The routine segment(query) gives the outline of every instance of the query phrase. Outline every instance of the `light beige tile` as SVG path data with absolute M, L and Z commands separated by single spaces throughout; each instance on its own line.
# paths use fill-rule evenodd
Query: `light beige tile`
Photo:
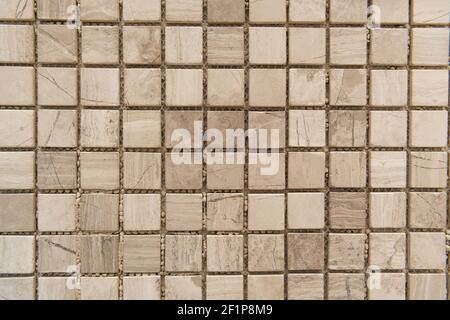
M 326 28 L 289 28 L 289 63 L 294 64 L 325 64 L 326 58 Z
M 243 236 L 235 235 L 207 235 L 207 272 L 238 272 L 243 270 Z
M 249 62 L 252 64 L 286 64 L 286 29 L 281 27 L 250 27 L 249 34 Z
M 35 278 L 31 277 L 8 277 L 6 278 L 0 278 L 0 292 L 1 296 L 0 300 L 35 300 Z
M 35 198 L 34 194 L 0 194 L 0 232 L 32 232 L 36 230 L 35 221 Z
M 123 0 L 123 17 L 124 21 L 134 22 L 138 22 L 159 21 L 161 17 L 161 2 L 158 0 Z M 169 2 L 167 2 L 166 5 L 167 7 Z
M 71 29 L 66 26 L 60 25 L 46 25 L 40 24 L 37 29 L 37 47 L 38 61 L 42 63 L 76 63 L 78 59 L 78 46 L 77 33 L 76 29 Z
M 38 282 L 38 296 L 39 300 L 78 300 L 76 289 L 70 288 L 71 280 L 73 280 L 69 277 L 39 277 Z
M 212 106 L 242 106 L 244 103 L 244 69 L 208 69 L 208 104 Z
M 207 196 L 207 210 L 206 214 L 207 220 L 207 229 L 210 231 L 241 231 L 243 228 L 244 202 L 243 194 L 221 193 L 209 193 Z
M 408 274 L 408 299 L 413 300 L 446 300 L 446 274 Z
M 113 232 L 118 230 L 119 226 L 119 196 L 115 194 L 82 194 L 79 204 L 79 222 L 80 226 L 83 231 L 106 232 Z
M 38 266 L 38 270 L 40 273 L 67 272 L 71 272 L 71 268 L 76 267 L 76 236 L 70 235 L 55 235 L 53 236 L 39 236 L 38 241 L 39 255 Z
M 433 232 L 411 232 L 409 235 L 409 268 L 417 270 L 435 269 L 444 270 L 446 266 L 446 244 L 445 233 Z
M 77 70 L 74 68 L 61 68 L 41 67 L 37 69 L 38 95 L 38 102 L 40 105 L 59 106 L 73 106 L 77 104 L 78 95 L 77 90 Z
M 202 229 L 202 208 L 203 210 L 202 194 L 166 194 L 166 229 L 172 231 L 198 231 Z
M 81 271 L 83 273 L 117 273 L 119 269 L 119 236 L 115 235 L 84 235 L 80 237 L 80 249 Z M 106 285 L 101 287 L 106 289 Z
M 448 1 L 442 0 L 437 0 L 433 1 L 433 5 L 431 7 L 429 2 L 425 0 L 413 0 L 412 12 L 413 22 L 420 24 L 448 24 L 448 19 L 449 5 Z
M 167 21 L 174 22 L 201 22 L 203 15 L 203 4 L 202 0 L 166 0 L 166 17 Z
M 80 7 L 81 19 L 84 21 L 117 21 L 119 18 L 119 0 L 94 0 L 96 1 L 88 0 L 81 0 L 80 2 L 81 6 Z
M 77 138 L 78 118 L 76 110 L 56 110 L 40 109 L 38 112 L 38 145 L 41 147 L 72 147 L 72 148 L 77 146 Z
M 160 300 L 160 276 L 143 276 L 127 276 L 123 278 L 123 300 Z
M 231 23 L 244 22 L 245 18 L 245 0 L 209 0 L 207 9 L 208 15 L 208 22 L 213 23 Z
M 119 122 L 120 114 L 118 110 L 82 110 L 81 113 L 80 142 L 81 146 L 86 147 L 96 147 L 111 148 L 119 146 Z
M 288 258 L 288 269 L 296 271 L 299 270 L 314 270 L 321 271 L 324 267 L 324 233 L 288 233 Z
M 330 62 L 335 65 L 351 65 L 366 64 L 367 60 L 367 32 L 365 28 L 330 28 Z
M 34 49 L 35 45 L 34 40 L 34 31 L 33 26 L 23 25 L 0 25 L 0 46 L 3 48 L 0 52 L 0 63 L 34 63 Z
M 11 189 L 34 189 L 35 177 L 34 169 L 35 157 L 34 152 L 0 152 L 0 190 Z
M 76 194 L 38 194 L 38 227 L 39 231 L 44 232 L 56 231 L 65 232 L 75 231 L 76 225 Z
M 330 233 L 328 239 L 329 243 L 328 246 L 328 267 L 332 270 L 361 270 L 364 268 L 365 258 L 365 248 L 366 234 L 342 234 Z
M 329 224 L 332 229 L 363 229 L 366 225 L 366 212 L 367 208 L 366 193 L 360 192 L 331 192 L 329 196 Z
M 161 198 L 159 194 L 125 194 L 123 202 L 124 220 L 124 230 L 129 231 L 154 231 L 160 229 L 161 212 Z
M 289 110 L 289 145 L 293 147 L 321 147 L 326 145 L 326 139 L 325 135 L 326 131 L 325 125 L 326 115 L 325 111 L 317 110 Z
M 119 69 L 111 68 L 81 68 L 81 77 L 80 81 L 81 91 L 81 104 L 88 106 L 118 106 L 120 101 L 119 92 L 120 94 L 119 86 Z
M 412 228 L 417 228 L 440 229 L 445 228 L 446 220 L 446 212 L 447 194 L 444 192 L 411 192 L 409 195 L 409 226 Z
M 35 72 L 33 67 L 23 67 L 1 66 L 0 69 L 0 104 L 3 105 L 31 106 L 35 104 Z
M 206 284 L 207 300 L 242 300 L 244 295 L 244 291 L 243 276 L 224 275 L 226 276 L 207 276 L 206 280 Z
M 284 106 L 286 101 L 286 73 L 284 69 L 250 69 L 249 90 L 249 100 L 250 106 L 261 107 L 269 107 Z
M 406 262 L 406 234 L 402 233 L 371 233 L 369 239 L 369 264 L 372 266 L 376 266 L 381 269 L 386 270 L 391 270 L 396 269 L 401 270 L 405 268 Z
M 411 121 L 410 124 L 410 143 L 412 147 L 445 147 L 448 143 L 448 111 L 410 111 L 410 117 Z
M 244 31 L 242 27 L 209 27 L 207 30 L 207 42 L 208 63 L 214 65 L 244 64 Z
M 252 272 L 264 272 L 284 271 L 284 262 L 285 258 L 284 253 L 284 235 L 269 235 L 248 235 L 248 269 Z
M 123 183 L 125 188 L 130 189 L 159 189 L 161 186 L 161 153 L 148 153 L 126 152 L 124 155 L 124 179 Z
M 165 300 L 202 300 L 202 276 L 165 276 Z
M 343 106 L 351 106 L 366 105 L 367 100 L 366 93 L 366 70 L 362 69 L 332 69 L 329 76 L 330 80 L 330 102 L 332 105 Z
M 0 147 L 34 147 L 34 131 L 35 113 L 31 110 L 0 110 Z
M 167 105 L 172 106 L 198 106 L 202 104 L 203 84 L 203 74 L 202 70 L 192 69 L 168 69 L 166 72 L 166 91 Z
M 327 5 L 326 0 L 291 0 L 289 4 L 289 20 L 292 22 L 308 22 L 315 23 L 322 22 L 326 20 L 326 7 Z
M 370 111 L 370 124 L 369 128 L 370 144 L 375 147 L 404 147 L 407 143 L 407 129 L 408 115 L 406 111 Z
M 264 135 L 267 131 L 267 149 L 273 149 L 284 148 L 286 143 L 285 135 L 286 133 L 286 115 L 284 111 L 250 111 L 248 116 L 249 132 L 258 132 Z M 255 134 L 249 134 L 249 149 L 256 149 L 259 145 L 259 149 L 264 148 L 264 143 L 265 141 Z
M 444 152 L 411 152 L 409 159 L 410 179 L 410 186 L 418 188 L 444 188 L 447 186 L 448 154 Z
M 70 12 L 69 7 L 77 5 L 75 0 L 37 0 L 37 16 L 39 19 L 56 20 L 65 20 L 70 17 Z
M 323 274 L 288 274 L 288 300 L 324 300 L 324 284 Z
M 249 275 L 247 279 L 247 294 L 249 300 L 284 300 L 284 279 L 283 275 Z
M 406 194 L 398 192 L 374 192 L 370 194 L 370 226 L 373 228 L 403 228 L 406 224 Z
M 167 235 L 165 246 L 166 251 L 165 256 L 165 270 L 171 272 L 198 272 L 202 270 L 202 235 Z
M 289 152 L 289 166 L 288 185 L 289 189 L 300 189 L 323 188 L 325 185 L 325 153 L 321 152 Z
M 158 106 L 161 102 L 161 73 L 159 69 L 150 69 L 134 68 L 132 69 L 125 69 L 124 76 L 124 97 L 126 105 L 135 106 Z
M 18 236 L 2 235 L 0 238 L 0 246 L 2 258 L 0 261 L 0 274 L 32 274 L 35 270 L 35 236 Z
M 189 164 L 178 163 L 179 159 L 179 154 L 171 152 L 166 154 L 165 164 L 166 180 L 166 186 L 169 190 L 182 189 L 202 189 L 202 174 L 201 153 L 195 153 L 188 155 Z M 196 163 L 194 159 L 200 159 L 200 163 Z
M 370 186 L 374 188 L 404 188 L 407 184 L 407 153 L 400 151 L 396 152 L 392 151 L 374 151 L 370 153 Z
M 82 61 L 86 64 L 119 64 L 119 28 L 116 26 L 82 26 Z
M 372 286 L 369 286 L 368 295 L 368 300 L 405 300 L 406 283 L 405 274 L 403 273 L 381 273 L 376 275 L 377 278 Z
M 329 186 L 336 188 L 361 188 L 366 186 L 366 152 L 330 152 L 329 177 Z
M 448 74 L 447 70 L 411 70 L 411 79 L 412 83 L 411 88 L 411 102 L 413 106 L 448 106 L 448 90 L 447 86 L 448 82 Z
M 94 189 L 111 190 L 119 187 L 119 154 L 112 152 L 98 152 L 94 153 L 90 152 L 82 152 L 80 156 L 81 187 L 84 189 Z
M 183 65 L 194 65 L 202 64 L 203 58 L 202 54 L 203 38 L 203 31 L 201 27 L 166 27 L 165 33 L 166 57 L 166 64 Z
M 373 0 L 372 2 L 375 6 L 379 7 L 382 13 L 380 18 L 380 22 L 384 24 L 405 24 L 409 22 L 409 0 Z
M 281 190 L 285 188 L 285 153 L 261 153 L 259 154 L 251 152 L 248 157 L 255 159 L 257 155 L 259 157 L 253 161 L 254 164 L 249 164 L 248 174 L 249 178 L 248 185 L 249 189 L 254 190 Z
M 288 193 L 288 229 L 320 229 L 324 227 L 325 223 L 325 197 L 323 193 Z
M 248 228 L 251 230 L 284 230 L 284 225 L 285 200 L 283 194 L 250 194 L 248 197 Z
M 447 65 L 448 61 L 449 33 L 448 28 L 412 28 L 412 49 L 411 62 L 415 65 Z
M 406 106 L 408 93 L 408 74 L 406 70 L 371 70 L 371 91 L 370 102 L 372 106 L 379 107 L 385 107 Z
M 249 7 L 249 16 L 250 22 L 257 23 L 278 23 L 286 21 L 286 4 L 284 0 L 250 0 Z
M 81 289 L 81 300 L 119 300 L 119 277 L 81 277 L 80 287 Z
M 132 148 L 156 148 L 161 146 L 161 111 L 139 110 L 125 110 L 123 113 L 123 143 L 125 147 Z
M 328 273 L 328 300 L 364 300 L 366 295 L 366 282 L 364 274 L 342 273 Z
M 325 80 L 326 76 L 324 70 L 320 69 L 290 69 L 289 101 L 290 105 L 301 106 L 321 106 L 325 104 L 326 86 Z
M 328 130 L 329 136 L 329 142 L 330 146 L 339 147 L 361 147 L 366 145 L 366 140 L 367 116 L 365 111 L 341 110 L 343 111 L 331 111 L 328 113 L 329 121 L 329 126 Z
M 228 153 L 223 153 L 219 152 L 214 155 L 220 159 L 225 159 L 223 164 L 215 164 L 207 165 L 207 186 L 209 189 L 222 190 L 226 189 L 231 190 L 236 190 L 243 189 L 244 185 L 244 164 L 226 164 L 226 158 L 232 156 L 235 161 L 240 157 L 230 152 Z M 242 159 L 244 156 L 244 152 L 240 152 L 239 154 Z
M 330 21 L 333 23 L 365 23 L 367 18 L 367 0 L 330 0 Z
M 408 61 L 408 29 L 392 28 L 384 28 L 382 29 L 375 29 L 371 31 L 371 43 L 370 62 L 377 65 L 406 65 Z
M 161 240 L 159 235 L 125 235 L 123 239 L 123 270 L 128 273 L 147 272 L 160 272 L 160 242 Z
M 3 1 L 0 5 L 0 19 L 5 20 L 34 20 L 34 3 L 26 1 L 20 0 L 11 0 L 9 1 Z

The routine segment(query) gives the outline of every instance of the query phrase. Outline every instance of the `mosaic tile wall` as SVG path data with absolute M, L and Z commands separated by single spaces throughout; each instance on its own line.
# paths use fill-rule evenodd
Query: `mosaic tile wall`
M 448 203 L 448 93 L 449 1 L 443 0 L 0 0 L 0 299 L 447 299 L 448 269 L 446 239 Z M 219 148 L 223 153 L 243 156 L 246 163 L 213 164 L 200 155 L 208 143 L 201 136 L 208 128 L 219 134 L 231 129 L 277 132 L 270 140 L 270 162 L 264 163 L 261 149 L 252 149 L 254 136 L 246 136 L 243 148 Z M 198 161 L 176 163 L 177 138 L 196 137 L 184 145 Z M 262 172 L 268 164 L 277 166 L 269 175 Z

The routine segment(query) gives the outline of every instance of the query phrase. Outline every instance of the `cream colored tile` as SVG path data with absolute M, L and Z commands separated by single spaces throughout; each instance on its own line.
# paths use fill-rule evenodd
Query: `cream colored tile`
M 32 232 L 36 230 L 35 221 L 35 196 L 32 194 L 0 194 L 0 232 Z
M 201 194 L 166 194 L 166 229 L 170 231 L 198 231 L 202 229 L 202 212 L 203 207 L 202 196 Z
M 0 250 L 2 258 L 0 261 L 0 274 L 30 274 L 35 272 L 35 236 L 16 236 L 2 235 L 0 238 Z
M 119 300 L 119 279 L 116 277 L 81 277 L 80 288 L 81 286 L 81 300 Z
M 413 300 L 446 300 L 446 274 L 408 274 L 408 299 Z
M 286 73 L 284 69 L 250 69 L 249 90 L 249 100 L 250 106 L 261 107 L 269 107 L 284 106 L 286 102 Z
M 445 233 L 441 232 L 411 232 L 409 235 L 409 268 L 417 270 L 435 269 L 444 270 L 446 267 L 446 244 Z
M 366 280 L 364 274 L 340 273 L 328 273 L 328 300 L 364 300 L 366 295 Z
M 445 0 L 437 0 L 433 1 L 433 6 L 428 1 L 424 0 L 414 0 L 412 4 L 412 12 L 413 22 L 419 24 L 447 24 L 448 22 L 449 3 Z
M 129 231 L 154 231 L 160 229 L 161 212 L 161 200 L 159 194 L 125 194 L 123 202 L 124 218 L 124 230 Z
M 160 272 L 160 242 L 161 240 L 159 235 L 125 235 L 123 239 L 123 270 L 128 273 L 147 272 Z
M 283 0 L 250 0 L 249 7 L 249 13 L 250 22 L 259 23 L 277 23 L 286 21 L 286 2 Z
M 326 75 L 323 69 L 290 69 L 289 101 L 290 105 L 303 106 L 321 106 L 325 104 L 326 87 L 325 80 Z
M 34 49 L 35 45 L 34 38 L 34 30 L 33 26 L 21 25 L 0 25 L 0 45 L 3 49 L 0 50 L 0 63 L 34 63 Z
M 370 226 L 373 228 L 403 228 L 406 224 L 406 194 L 397 192 L 375 192 L 370 194 Z
M 207 229 L 210 231 L 241 231 L 243 228 L 244 202 L 243 194 L 219 193 L 209 193 L 207 196 L 207 210 L 206 214 L 207 224 Z
M 1 296 L 0 300 L 35 300 L 35 278 L 31 277 L 8 277 L 6 278 L 0 278 L 0 292 Z
M 448 61 L 449 33 L 448 28 L 413 28 L 412 31 L 412 57 L 411 55 L 412 64 L 417 65 L 447 65 Z
M 165 258 L 165 265 L 166 271 L 173 272 L 198 272 L 202 270 L 202 235 L 167 235 L 165 246 L 166 251 Z
M 326 19 L 326 0 L 291 0 L 289 4 L 289 20 L 292 22 L 312 22 L 310 23 L 324 22 Z
M 77 293 L 75 289 L 68 288 L 68 284 L 72 282 L 70 277 L 39 277 L 38 284 L 38 296 L 39 300 L 78 300 Z
M 34 169 L 35 157 L 34 152 L 0 152 L 0 190 L 11 189 L 34 189 L 35 177 Z
M 35 113 L 31 110 L 0 110 L 0 147 L 34 147 L 34 131 Z
M 202 0 L 166 0 L 166 17 L 167 21 L 174 22 L 201 22 L 203 15 L 203 4 Z
M 203 31 L 201 27 L 166 27 L 165 33 L 166 57 L 166 64 L 183 65 L 195 65 L 202 64 L 203 60 L 202 50 L 203 42 Z
M 373 188 L 404 188 L 407 184 L 407 152 L 374 151 L 370 153 L 370 186 Z
M 27 106 L 35 105 L 35 72 L 33 67 L 23 67 L 1 66 L 0 69 L 0 105 Z
M 294 64 L 303 64 L 307 65 L 312 64 L 325 64 L 326 58 L 326 28 L 289 28 L 289 63 Z
M 376 266 L 381 269 L 386 270 L 394 270 L 392 269 L 404 270 L 406 263 L 406 235 L 403 233 L 371 233 L 369 239 L 369 264 L 372 266 Z
M 373 287 L 369 287 L 368 294 L 368 300 L 405 300 L 406 283 L 405 274 L 403 273 L 381 273 L 379 276 L 379 280 L 377 280 L 377 284 L 374 284 Z
M 247 294 L 249 300 L 284 300 L 284 279 L 283 275 L 249 275 L 247 279 Z
M 325 223 L 325 197 L 323 193 L 288 193 L 288 229 L 320 229 L 324 227 Z
M 326 130 L 325 125 L 326 115 L 325 111 L 317 110 L 289 110 L 289 145 L 293 147 L 321 147 L 326 145 Z
M 235 235 L 207 235 L 207 272 L 238 272 L 243 270 L 243 236 Z
M 228 275 L 224 276 L 207 276 L 206 280 L 206 284 L 207 300 L 242 300 L 244 295 L 244 291 L 243 276 L 237 276 Z
M 286 64 L 286 29 L 281 27 L 250 27 L 249 34 L 249 47 L 250 45 L 249 62 L 252 64 Z
M 77 88 L 77 70 L 74 68 L 59 68 L 41 67 L 37 69 L 38 78 L 37 76 L 38 88 L 38 102 L 40 105 L 59 106 L 73 106 L 77 104 L 78 97 Z
M 165 296 L 166 300 L 202 300 L 202 276 L 165 276 Z
M 445 147 L 448 143 L 448 111 L 410 111 L 410 117 L 411 121 L 410 124 L 410 143 L 412 147 Z
M 448 106 L 448 74 L 447 70 L 412 70 L 411 77 L 412 84 L 411 91 L 411 102 L 413 106 Z
M 123 300 L 160 300 L 160 276 L 143 276 L 127 276 L 123 278 Z
M 138 22 L 159 21 L 161 17 L 161 2 L 158 0 L 123 0 L 123 17 L 124 21 L 134 22 Z M 169 2 L 167 2 L 165 7 L 167 7 Z
M 77 33 L 76 29 L 71 29 L 64 25 L 46 25 L 40 24 L 37 29 L 37 47 L 38 61 L 44 63 L 76 63 L 78 59 L 78 46 Z
M 94 0 L 96 1 L 88 0 L 80 0 L 80 9 L 81 17 L 82 21 L 117 21 L 120 15 L 119 12 L 119 0 Z
M 408 97 L 408 74 L 406 70 L 371 70 L 371 91 L 370 102 L 372 106 L 379 107 L 385 107 L 406 106 Z
M 284 230 L 284 222 L 285 202 L 283 194 L 250 194 L 248 197 L 248 228 L 251 230 Z
M 324 300 L 324 284 L 323 274 L 288 274 L 288 300 Z

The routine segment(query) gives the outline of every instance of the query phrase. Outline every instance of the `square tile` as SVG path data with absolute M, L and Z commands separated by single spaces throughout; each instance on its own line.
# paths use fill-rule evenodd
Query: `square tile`
M 77 292 L 75 289 L 69 288 L 67 284 L 70 283 L 71 279 L 70 277 L 39 277 L 38 282 L 38 300 L 77 300 Z
M 248 194 L 248 226 L 249 230 L 284 230 L 285 198 L 283 194 Z
M 406 224 L 406 194 L 401 192 L 374 192 L 370 194 L 370 227 L 383 229 L 388 228 L 404 228 Z
M 125 110 L 123 113 L 123 145 L 127 148 L 159 148 L 161 145 L 161 111 L 139 110 Z
M 127 231 L 156 231 L 160 229 L 161 212 L 161 198 L 159 194 L 125 194 L 123 202 L 123 228 Z
M 0 66 L 0 105 L 29 106 L 35 105 L 35 72 L 33 67 L 22 67 Z
M 405 300 L 406 283 L 405 274 L 403 273 L 380 273 L 377 277 L 376 284 L 368 288 L 368 300 Z
M 399 151 L 399 152 L 374 151 L 370 153 L 370 186 L 373 188 L 405 188 L 407 184 L 407 153 Z
M 324 233 L 288 233 L 288 270 L 315 270 L 322 271 L 324 267 Z
M 207 32 L 207 43 L 208 63 L 212 65 L 239 65 L 244 63 L 244 29 L 241 27 L 224 27 L 208 27 Z
M 41 67 L 37 69 L 38 77 L 37 75 L 38 89 L 38 102 L 40 105 L 57 106 L 72 106 L 77 105 L 78 96 L 77 89 L 77 70 L 74 68 L 51 68 Z
M 225 193 L 209 193 L 207 196 L 207 209 L 206 213 L 207 227 L 208 231 L 241 231 L 243 228 L 244 202 L 243 194 Z
M 0 293 L 3 297 L 3 299 L 8 300 L 35 300 L 35 277 L 8 277 L 6 278 L 0 278 Z
M 190 111 L 179 110 L 175 111 L 165 111 L 165 125 L 166 147 L 179 149 L 186 148 L 202 148 L 203 144 L 203 139 L 198 139 L 198 136 L 203 135 L 203 113 L 200 111 Z
M 449 29 L 445 28 L 412 28 L 412 47 L 411 62 L 415 65 L 423 65 L 427 66 L 432 65 L 448 65 Z
M 230 275 L 224 276 L 207 276 L 206 281 L 206 294 L 207 292 L 206 300 L 242 300 L 244 295 L 244 291 L 243 276 L 241 275 L 236 276 Z
M 227 152 L 223 153 L 219 151 L 215 153 L 214 157 L 221 159 L 225 159 L 218 161 L 224 164 L 207 164 L 207 185 L 208 189 L 215 190 L 239 190 L 244 188 L 244 160 L 241 161 L 236 164 L 226 164 L 227 159 L 230 157 L 233 159 L 244 159 L 245 154 L 242 151 L 235 156 L 235 154 L 231 152 Z
M 322 147 L 326 145 L 326 130 L 325 125 L 326 119 L 326 115 L 325 111 L 319 110 L 289 110 L 289 145 L 292 147 Z
M 252 64 L 286 64 L 286 29 L 281 27 L 250 27 L 249 32 L 249 62 Z
M 251 23 L 280 23 L 286 21 L 286 2 L 283 0 L 263 0 L 261 1 L 257 0 L 250 0 L 249 5 L 249 18 Z
M 0 152 L 0 190 L 21 189 L 34 189 L 35 181 L 35 175 L 34 171 L 35 161 L 35 157 L 34 152 Z
M 429 2 L 425 0 L 414 0 L 412 10 L 413 23 L 422 24 L 444 24 L 444 25 L 448 23 L 447 14 L 448 16 L 449 7 L 448 2 L 444 0 L 439 0 L 433 1 L 433 5 L 431 7 Z
M 202 270 L 202 235 L 167 235 L 165 246 L 166 251 L 165 260 L 165 265 L 166 271 L 173 272 L 197 272 Z
M 435 269 L 444 270 L 446 267 L 446 242 L 445 233 L 441 232 L 411 232 L 409 235 L 409 268 L 417 270 Z
M 409 227 L 414 228 L 443 229 L 445 228 L 446 220 L 446 212 L 447 194 L 444 192 L 411 192 L 409 195 Z
M 194 190 L 202 188 L 202 153 L 188 153 L 187 159 L 177 152 L 166 153 L 165 165 L 166 179 L 166 186 L 168 190 L 183 189 L 189 189 Z M 188 163 L 183 163 L 184 159 L 188 161 Z
M 410 177 L 409 181 L 410 187 L 419 188 L 445 188 L 447 184 L 448 154 L 444 152 L 411 152 L 409 160 Z
M 251 107 L 284 107 L 286 103 L 286 73 L 284 69 L 250 69 L 249 90 L 249 103 Z
M 336 65 L 359 65 L 367 63 L 367 30 L 364 28 L 350 28 L 330 28 L 330 63 Z
M 139 22 L 160 21 L 161 17 L 161 2 L 158 0 L 123 0 L 123 20 L 129 22 Z
M 123 268 L 124 272 L 160 272 L 160 242 L 161 240 L 159 235 L 124 235 L 123 246 Z
M 119 188 L 120 185 L 119 180 L 119 154 L 112 152 L 82 152 L 80 155 L 81 188 L 86 189 L 92 189 L 111 190 Z
M 40 189 L 73 189 L 77 188 L 77 156 L 76 152 L 39 152 L 37 156 L 37 168 L 38 178 L 37 187 Z
M 166 300 L 202 300 L 202 276 L 165 276 L 165 296 Z
M 405 147 L 407 144 L 407 129 L 408 115 L 406 111 L 370 111 L 370 124 L 369 129 L 370 141 L 370 145 L 376 147 Z
M 366 280 L 364 274 L 342 273 L 328 273 L 328 300 L 364 300 L 366 295 Z
M 408 29 L 392 28 L 384 28 L 382 29 L 375 29 L 371 31 L 371 42 L 370 63 L 377 65 L 406 65 L 408 62 Z
M 208 69 L 208 104 L 211 106 L 244 106 L 244 93 L 245 89 L 244 78 L 244 69 Z
M 408 74 L 407 70 L 371 70 L 371 89 L 370 104 L 375 107 L 398 107 L 407 105 L 408 95 Z
M 367 208 L 366 193 L 360 192 L 331 192 L 329 196 L 329 224 L 332 229 L 364 229 L 366 226 L 366 212 Z
M 248 170 L 248 185 L 249 189 L 254 190 L 258 189 L 261 190 L 281 190 L 285 188 L 285 154 L 273 152 L 271 153 L 250 153 L 248 157 L 252 160 L 249 160 L 250 164 Z
M 168 69 L 166 72 L 166 102 L 168 106 L 200 106 L 203 101 L 203 74 L 202 70 L 196 69 Z
M 413 300 L 446 300 L 446 274 L 408 274 L 408 299 Z
M 22 0 L 13 0 L 9 1 L 5 1 L 0 4 L 0 19 L 5 20 L 34 20 L 34 3 L 28 2 L 23 3 Z
M 364 267 L 366 234 L 339 234 L 329 233 L 329 243 L 328 266 L 330 270 L 362 270 Z
M 372 4 L 379 7 L 382 13 L 381 17 L 380 22 L 384 24 L 405 24 L 409 22 L 409 0 L 372 0 Z
M 5 49 L 0 52 L 0 63 L 34 63 L 34 49 L 35 45 L 34 41 L 34 30 L 33 26 L 23 25 L 0 25 L 0 43 Z
M 118 273 L 119 269 L 119 236 L 115 235 L 83 235 L 80 239 L 80 245 L 81 273 Z
M 240 136 L 234 137 L 233 141 L 224 141 L 224 143 L 220 143 L 219 141 L 214 141 L 216 137 L 220 137 L 220 133 L 225 140 L 228 133 L 235 133 L 243 131 L 245 126 L 245 116 L 244 111 L 208 111 L 207 118 L 208 132 L 206 132 L 207 142 L 215 142 L 207 145 L 210 150 L 217 149 L 224 149 L 222 148 L 231 149 L 238 148 L 243 150 L 245 147 L 245 141 L 240 141 L 245 139 L 244 135 Z M 235 130 L 233 131 L 226 131 L 228 130 Z M 222 151 L 218 151 L 219 154 Z
M 323 188 L 325 185 L 325 152 L 289 152 L 289 168 L 288 185 L 289 189 L 302 189 Z
M 160 294 L 161 296 L 160 287 L 160 283 L 161 279 L 160 276 L 127 276 L 123 278 L 123 300 L 160 300 Z
M 338 188 L 364 188 L 366 185 L 366 152 L 330 152 L 329 177 L 329 183 L 331 187 Z
M 367 0 L 330 0 L 330 21 L 333 23 L 365 23 L 367 19 L 367 6 L 368 8 Z
M 36 230 L 35 223 L 35 195 L 30 193 L 31 194 L 0 194 L 0 232 L 32 232 Z
M 402 233 L 371 233 L 369 239 L 369 264 L 372 266 L 376 266 L 384 270 L 395 270 L 393 269 L 404 270 L 406 263 L 406 234 Z
M 38 229 L 42 232 L 68 232 L 75 231 L 76 227 L 76 194 L 38 194 L 38 201 L 37 213 L 38 217 Z
M 123 183 L 125 189 L 159 189 L 161 186 L 161 153 L 149 153 L 127 152 L 124 155 L 123 165 L 124 167 L 123 171 L 124 179 Z
M 76 0 L 37 0 L 37 15 L 38 19 L 55 20 L 66 20 L 70 15 L 70 10 L 71 6 L 76 6 Z
M 118 110 L 87 110 L 85 109 L 81 111 L 80 143 L 81 147 L 94 147 L 113 148 L 119 146 L 119 128 L 120 114 Z
M 330 69 L 330 104 L 336 106 L 351 106 L 366 105 L 367 101 L 366 93 L 367 91 L 366 74 L 366 70 L 362 69 Z
M 284 300 L 284 279 L 283 275 L 249 275 L 247 278 L 247 295 L 249 300 Z
M 288 300 L 324 300 L 324 278 L 323 274 L 288 274 Z
M 411 119 L 410 126 L 410 143 L 412 147 L 445 147 L 448 143 L 448 111 L 410 111 L 410 118 Z
M 161 103 L 161 71 L 158 69 L 150 69 L 134 68 L 132 69 L 125 69 L 124 74 L 124 99 L 125 104 L 131 106 L 159 106 Z
M 207 9 L 208 15 L 208 23 L 235 23 L 244 22 L 245 18 L 245 0 L 209 0 Z
M 335 147 L 362 147 L 366 145 L 366 140 L 367 116 L 365 111 L 341 110 L 343 111 L 329 111 L 328 115 L 329 119 L 329 126 L 328 130 L 329 136 L 329 145 Z
M 260 272 L 264 271 L 268 272 L 279 271 L 284 271 L 284 235 L 248 235 L 248 268 L 250 272 Z
M 275 149 L 284 148 L 286 143 L 285 135 L 286 121 L 286 115 L 284 111 L 250 111 L 248 117 L 249 129 L 248 127 L 249 132 L 248 139 L 249 149 L 264 149 L 266 144 L 268 149 Z M 264 137 L 264 132 L 267 132 L 267 144 L 262 137 L 261 139 L 261 133 Z
M 119 69 L 115 68 L 81 68 L 81 77 L 80 81 L 81 89 L 81 104 L 87 106 L 111 106 L 118 107 L 120 103 L 120 98 Z
M 318 23 L 326 21 L 326 0 L 291 0 L 289 4 L 289 21 L 296 23 Z
M 118 231 L 119 227 L 119 196 L 116 194 L 82 194 L 79 204 L 80 212 L 79 223 L 82 231 L 105 232 L 111 232 Z
M 151 64 L 153 65 L 161 63 L 161 30 L 159 26 L 123 26 L 123 50 L 124 54 L 123 59 L 125 64 Z
M 325 105 L 326 99 L 326 75 L 324 70 L 320 69 L 290 69 L 289 101 L 290 105 L 299 106 L 320 106 Z
M 170 231 L 197 231 L 202 230 L 203 224 L 202 225 L 203 208 L 202 194 L 166 194 L 166 229 Z
M 80 9 L 81 17 L 82 21 L 117 21 L 120 15 L 119 12 L 119 0 L 94 0 L 96 1 L 88 0 L 80 0 Z
M 49 147 L 72 148 L 77 146 L 77 138 L 78 118 L 76 110 L 52 110 L 40 109 L 38 112 L 38 145 L 41 147 Z
M 82 26 L 82 62 L 86 64 L 119 64 L 119 28 L 116 26 Z
M 37 47 L 38 61 L 42 63 L 76 63 L 78 59 L 78 46 L 77 33 L 76 29 L 71 29 L 64 25 L 48 25 L 40 24 L 37 29 Z
M 0 110 L 0 147 L 33 147 L 35 134 L 34 132 L 35 114 L 33 110 Z
M 68 272 L 72 267 L 76 265 L 76 236 L 70 235 L 55 235 L 53 236 L 41 236 L 38 238 L 39 258 L 38 269 L 40 273 L 64 272 L 64 273 Z
M 243 236 L 237 235 L 207 235 L 207 272 L 242 272 L 243 268 Z
M 35 272 L 35 236 L 7 236 L 0 236 L 0 246 L 2 249 L 2 258 L 0 261 L 0 274 L 30 274 Z
M 166 0 L 166 17 L 167 21 L 174 22 L 201 22 L 203 17 L 203 0 Z
M 288 193 L 288 229 L 322 229 L 325 225 L 325 197 L 324 193 Z
M 80 287 L 81 291 L 80 290 L 81 295 L 80 296 L 81 300 L 119 300 L 119 277 L 81 277 Z
M 447 86 L 448 82 L 448 74 L 447 70 L 411 70 L 411 79 L 412 83 L 411 88 L 411 102 L 413 106 L 420 106 L 424 107 L 433 106 L 448 106 L 448 90 Z
M 176 65 L 195 65 L 202 64 L 203 60 L 202 50 L 203 42 L 203 31 L 201 27 L 166 27 L 165 33 L 166 57 L 166 63 Z
M 326 60 L 326 28 L 289 28 L 289 63 L 294 64 L 303 64 L 307 65 L 314 64 L 325 64 Z

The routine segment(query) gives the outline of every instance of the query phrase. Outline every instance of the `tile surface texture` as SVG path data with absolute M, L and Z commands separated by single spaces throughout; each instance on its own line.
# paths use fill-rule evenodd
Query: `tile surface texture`
M 0 0 L 0 300 L 207 300 L 449 300 L 449 131 L 448 74 L 449 40 L 449 0 Z

